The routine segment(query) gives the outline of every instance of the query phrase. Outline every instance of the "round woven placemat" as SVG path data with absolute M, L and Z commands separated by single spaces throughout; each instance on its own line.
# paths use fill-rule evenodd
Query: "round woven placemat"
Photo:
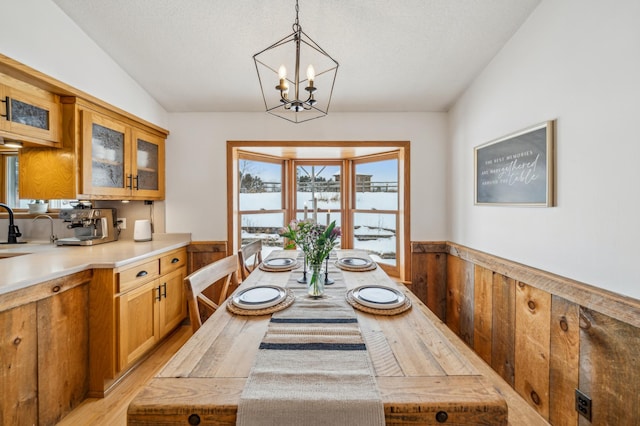
M 288 267 L 282 267 L 276 268 L 270 267 L 262 263 L 259 266 L 260 269 L 267 272 L 285 272 L 293 270 L 298 268 L 301 266 L 300 262 L 297 262 Z
M 287 294 L 284 300 L 278 304 L 268 308 L 251 310 L 241 308 L 233 304 L 232 298 L 229 298 L 226 304 L 227 310 L 234 314 L 240 315 L 253 316 L 257 316 L 271 314 L 279 311 L 284 309 L 288 307 L 293 303 L 295 299 L 295 295 L 291 289 L 286 289 Z
M 374 262 L 370 265 L 366 267 L 350 267 L 341 263 L 338 261 L 336 261 L 335 264 L 338 268 L 346 271 L 357 272 L 362 272 L 369 271 L 373 270 L 377 268 L 377 264 Z
M 386 316 L 396 315 L 404 312 L 410 309 L 412 305 L 410 298 L 405 296 L 405 300 L 404 304 L 396 308 L 390 309 L 380 309 L 372 308 L 363 305 L 357 302 L 357 301 L 353 296 L 353 290 L 349 290 L 346 295 L 346 299 L 349 304 L 356 309 L 365 312 L 377 315 L 388 315 Z

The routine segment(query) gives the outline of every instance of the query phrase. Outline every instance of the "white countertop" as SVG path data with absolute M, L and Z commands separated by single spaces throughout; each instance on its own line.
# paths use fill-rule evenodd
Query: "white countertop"
M 48 243 L 33 243 L 5 245 L 0 245 L 0 295 L 4 294 L 46 281 L 90 269 L 101 268 L 117 268 L 171 250 L 186 246 L 190 243 L 191 238 L 190 234 L 154 234 L 151 242 L 135 242 L 131 240 L 123 240 L 91 246 L 58 246 Z

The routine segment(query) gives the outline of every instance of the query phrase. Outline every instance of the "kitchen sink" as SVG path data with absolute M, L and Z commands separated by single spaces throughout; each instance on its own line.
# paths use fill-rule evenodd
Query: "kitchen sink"
M 48 241 L 31 240 L 29 241 L 21 242 L 17 244 L 0 243 L 0 259 L 31 254 L 38 253 L 57 249 L 55 245 Z
M 22 252 L 18 253 L 14 252 L 0 252 L 0 259 L 10 258 L 13 257 L 25 255 L 26 255 L 31 253 L 26 253 Z

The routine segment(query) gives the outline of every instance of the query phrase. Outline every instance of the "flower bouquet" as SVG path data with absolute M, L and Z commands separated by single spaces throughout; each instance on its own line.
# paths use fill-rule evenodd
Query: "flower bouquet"
M 284 248 L 299 248 L 303 251 L 312 273 L 311 278 L 308 283 L 308 292 L 311 297 L 321 297 L 324 292 L 324 282 L 321 277 L 321 269 L 324 261 L 337 244 L 336 240 L 341 234 L 340 228 L 336 226 L 335 221 L 331 222 L 328 226 L 320 225 L 309 219 L 303 220 L 292 220 L 280 233 L 281 236 L 285 237 L 290 241 Z

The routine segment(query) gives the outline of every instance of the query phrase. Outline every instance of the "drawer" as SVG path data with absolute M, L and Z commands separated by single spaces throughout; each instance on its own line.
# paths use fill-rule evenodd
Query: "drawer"
M 159 262 L 158 258 L 157 258 L 121 271 L 119 274 L 119 292 L 123 292 L 134 288 L 159 276 Z
M 180 268 L 186 266 L 187 260 L 187 254 L 186 249 L 180 249 L 163 256 L 160 259 L 160 271 L 161 275 L 164 275 Z

